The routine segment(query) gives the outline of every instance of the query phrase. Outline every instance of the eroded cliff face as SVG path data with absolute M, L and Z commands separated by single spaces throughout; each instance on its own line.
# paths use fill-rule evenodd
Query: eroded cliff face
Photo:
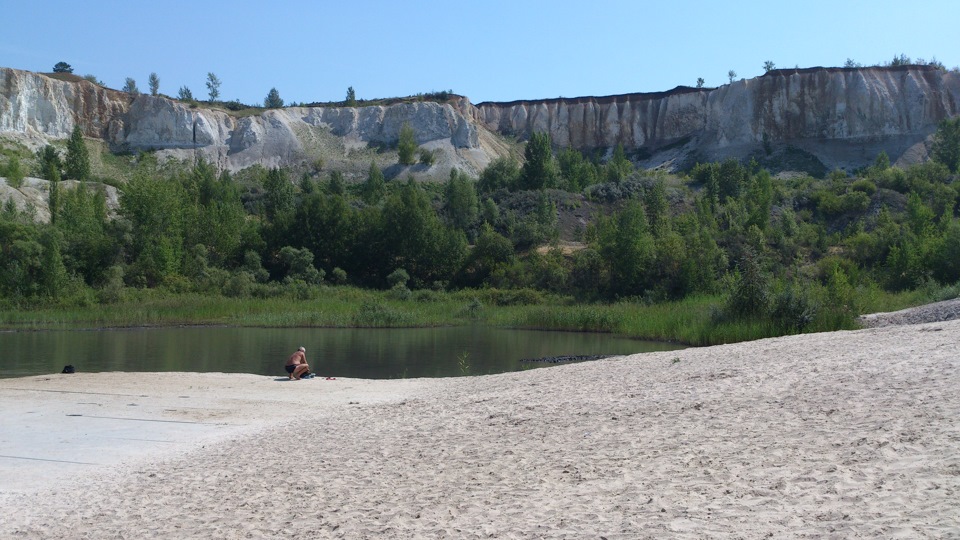
M 157 150 L 161 156 L 185 158 L 201 155 L 224 169 L 237 170 L 258 164 L 268 167 L 304 164 L 321 158 L 327 163 L 346 167 L 361 162 L 364 171 L 372 159 L 384 160 L 361 151 L 372 146 L 389 146 L 398 140 L 401 126 L 408 122 L 415 132 L 418 144 L 436 152 L 437 160 L 433 167 L 417 169 L 418 175 L 446 177 L 453 166 L 476 174 L 504 150 L 489 142 L 490 134 L 480 133 L 485 129 L 472 121 L 472 107 L 466 99 L 441 104 L 429 102 L 407 103 L 381 107 L 343 108 L 289 108 L 270 110 L 254 116 L 237 117 L 224 111 L 191 106 L 180 101 L 147 95 L 132 96 L 124 92 L 106 89 L 83 80 L 65 81 L 30 72 L 0 68 L 0 133 L 8 134 L 35 145 L 69 136 L 74 126 L 80 124 L 86 136 L 100 138 L 116 149 L 135 150 Z
M 195 151 L 225 168 L 235 170 L 258 164 L 270 167 L 288 165 L 321 157 L 332 163 L 349 161 L 350 150 L 360 150 L 379 145 L 389 146 L 397 141 L 402 124 L 409 123 L 415 132 L 418 144 L 438 150 L 443 162 L 471 170 L 481 170 L 489 160 L 480 147 L 478 129 L 451 104 L 414 103 L 356 108 L 289 108 L 268 110 L 259 115 L 238 118 L 221 111 L 190 108 L 177 101 L 140 95 L 107 140 L 136 149 L 162 149 L 171 154 L 184 155 L 184 150 Z
M 123 92 L 106 89 L 79 78 L 74 82 L 59 80 L 30 72 L 0 68 L 0 133 L 12 133 L 34 139 L 60 139 L 68 137 L 78 119 L 84 119 L 81 123 L 86 136 L 102 138 L 108 131 L 112 121 L 127 111 L 133 97 Z
M 880 150 L 887 151 L 894 160 L 907 156 L 923 157 L 920 148 L 942 119 L 960 114 L 960 74 L 923 66 L 855 69 L 833 68 L 777 70 L 758 78 L 737 81 L 712 90 L 680 87 L 670 92 L 616 96 L 477 104 L 476 120 L 496 132 L 512 134 L 524 139 L 534 132 L 549 132 L 557 146 L 582 149 L 609 148 L 622 143 L 626 149 L 642 149 L 652 162 L 691 156 L 714 159 L 731 155 L 740 157 L 763 148 L 789 145 L 808 151 L 829 166 L 860 166 L 873 159 Z
M 344 108 L 332 107 L 274 109 L 255 116 L 235 116 L 221 110 L 194 107 L 165 97 L 134 96 L 79 80 L 65 81 L 30 72 L 0 68 L 0 132 L 37 144 L 68 137 L 75 124 L 81 125 L 86 135 L 103 139 L 116 149 L 158 150 L 161 155 L 185 158 L 201 155 L 224 169 L 239 170 L 258 163 L 267 167 L 300 165 L 322 159 L 328 168 L 364 173 L 372 159 L 395 175 L 406 171 L 397 165 L 395 154 L 372 152 L 369 147 L 394 144 L 405 121 L 413 127 L 420 145 L 437 153 L 436 165 L 410 168 L 419 177 L 445 178 L 453 166 L 476 175 L 493 159 L 510 153 L 504 134 L 525 140 L 534 132 L 549 132 L 555 145 L 586 150 L 609 149 L 621 143 L 642 166 L 678 168 L 700 161 L 753 155 L 770 156 L 786 149 L 799 149 L 826 168 L 856 168 L 870 163 L 883 150 L 895 163 L 925 159 L 929 137 L 942 119 L 960 114 L 960 74 L 922 66 L 890 68 L 817 68 L 773 71 L 761 77 L 738 81 L 713 89 L 678 88 L 668 92 L 471 105 L 465 97 L 446 103 L 410 103 L 379 107 Z

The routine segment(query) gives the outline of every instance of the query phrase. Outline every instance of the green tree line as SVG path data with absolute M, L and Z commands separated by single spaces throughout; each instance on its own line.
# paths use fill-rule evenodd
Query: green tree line
M 493 161 L 476 179 L 456 169 L 440 184 L 418 182 L 412 177 L 387 181 L 374 163 L 364 181 L 348 184 L 336 170 L 323 177 L 306 174 L 295 183 L 284 169 L 251 168 L 241 181 L 203 161 L 181 168 L 159 165 L 150 154 L 140 154 L 132 179 L 122 186 L 118 219 L 108 219 L 104 195 L 88 186 L 67 190 L 57 187 L 61 178 L 88 179 L 91 165 L 78 130 L 63 159 L 52 146 L 37 152 L 34 174 L 50 180 L 50 224 L 38 223 L 7 201 L 0 213 L 0 294 L 6 304 L 116 302 L 128 287 L 253 297 L 337 283 L 373 288 L 448 289 L 476 288 L 535 289 L 586 302 L 635 301 L 652 303 L 714 294 L 726 298 L 716 320 L 773 320 L 783 332 L 850 326 L 864 291 L 899 291 L 960 282 L 960 228 L 955 153 L 958 142 L 956 120 L 943 123 L 935 139 L 933 161 L 904 168 L 891 166 L 885 154 L 852 176 L 839 170 L 822 179 L 803 176 L 777 180 L 754 162 L 703 163 L 678 176 L 636 170 L 620 146 L 606 156 L 565 149 L 556 153 L 547 134 L 535 134 L 526 145 L 523 164 L 506 158 Z M 587 204 L 604 209 L 577 233 L 577 249 L 560 248 L 560 210 Z M 22 172 L 23 164 L 9 159 L 6 165 Z

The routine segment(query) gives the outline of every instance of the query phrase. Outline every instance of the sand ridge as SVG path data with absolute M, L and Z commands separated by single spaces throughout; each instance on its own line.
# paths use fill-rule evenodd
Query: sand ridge
M 66 469 L 63 487 L 41 484 L 37 489 L 0 498 L 0 536 L 26 538 L 781 538 L 960 538 L 960 362 L 960 320 L 937 323 L 785 337 L 731 345 L 656 353 L 483 377 L 397 381 L 305 381 L 289 384 L 251 375 L 165 374 L 149 386 L 166 400 L 216 376 L 222 385 L 209 391 L 227 411 L 215 421 L 245 426 L 208 444 L 162 455 L 153 452 L 92 473 Z M 106 377 L 113 391 L 136 393 L 147 378 L 123 374 L 88 375 L 92 383 Z M 0 396 L 33 383 L 33 378 L 0 382 Z M 291 415 L 279 421 L 278 410 Z

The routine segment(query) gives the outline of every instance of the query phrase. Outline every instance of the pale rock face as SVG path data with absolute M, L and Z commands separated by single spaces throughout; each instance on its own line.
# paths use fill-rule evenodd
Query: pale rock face
M 960 114 L 960 74 L 927 67 L 914 66 L 898 68 L 776 70 L 760 78 L 739 81 L 713 89 L 678 88 L 670 92 L 602 97 L 477 104 L 474 118 L 491 130 L 527 138 L 534 132 L 548 132 L 557 146 L 583 149 L 608 148 L 621 144 L 628 149 L 644 148 L 654 153 L 670 145 L 691 141 L 691 148 L 707 156 L 721 156 L 754 149 L 766 139 L 771 144 L 789 144 L 812 152 L 828 165 L 873 158 L 879 150 L 886 150 L 893 160 L 911 151 L 933 133 L 941 120 Z M 867 156 L 855 157 L 858 152 Z
M 415 133 L 418 145 L 442 139 L 448 139 L 455 148 L 475 148 L 478 144 L 477 128 L 457 109 L 450 105 L 430 102 L 416 103 L 406 103 L 389 106 L 374 106 L 355 108 L 332 108 L 284 109 L 287 113 L 312 126 L 329 129 L 334 135 L 352 140 L 380 144 L 389 144 L 398 140 L 400 130 L 404 123 L 409 123 Z
M 131 98 L 127 94 L 102 88 L 87 81 L 73 83 L 65 82 L 29 72 L 0 68 L 0 132 L 11 132 L 55 138 L 68 138 L 78 117 L 83 119 L 85 134 L 92 137 L 101 137 L 113 119 L 127 110 Z
M 4 204 L 8 201 L 12 201 L 17 210 L 32 215 L 35 221 L 43 223 L 50 223 L 49 198 L 50 182 L 46 180 L 26 177 L 19 188 L 10 187 L 5 178 L 0 178 L 0 203 Z M 115 187 L 99 183 L 87 182 L 86 188 L 104 194 L 107 211 L 109 216 L 115 216 L 119 208 L 119 192 Z M 64 190 L 77 189 L 82 183 L 74 180 L 60 181 L 60 188 Z
M 326 156 L 312 155 L 305 146 L 303 136 L 312 129 L 325 130 L 344 140 L 337 148 L 344 152 L 369 145 L 390 145 L 396 142 L 403 123 L 409 123 L 414 130 L 419 144 L 446 141 L 450 144 L 434 144 L 435 149 L 451 154 L 442 160 L 446 168 L 431 167 L 430 172 L 444 179 L 454 166 L 476 174 L 496 155 L 488 156 L 481 149 L 479 131 L 484 129 L 468 118 L 473 106 L 463 98 L 450 104 L 426 103 L 408 103 L 382 107 L 340 108 L 291 108 L 268 110 L 257 116 L 235 117 L 223 111 L 192 107 L 176 100 L 142 94 L 135 97 L 126 93 L 102 88 L 88 82 L 66 82 L 31 72 L 0 68 L 0 133 L 36 140 L 35 147 L 50 139 L 68 138 L 76 122 L 82 126 L 86 136 L 104 139 L 114 148 L 129 150 L 157 150 L 160 155 L 185 159 L 200 155 L 224 169 L 239 170 L 258 163 L 266 167 L 287 166 Z
M 464 97 L 445 103 L 406 103 L 388 106 L 271 109 L 255 116 L 237 117 L 216 109 L 192 108 L 179 101 L 145 95 L 135 97 L 86 82 L 65 82 L 31 72 L 0 68 L 0 135 L 11 135 L 36 146 L 48 140 L 67 138 L 77 122 L 87 136 L 101 138 L 117 149 L 157 150 L 160 155 L 186 159 L 201 155 L 222 169 L 237 170 L 258 164 L 268 167 L 297 165 L 321 158 L 328 163 L 365 170 L 370 161 L 366 147 L 394 145 L 405 122 L 413 127 L 419 145 L 439 151 L 436 165 L 415 172 L 420 176 L 444 179 L 454 166 L 476 176 L 491 160 L 510 154 L 504 134 L 526 140 L 533 132 L 549 132 L 556 146 L 586 150 L 611 148 L 619 144 L 649 158 L 641 166 L 750 155 L 765 145 L 799 148 L 813 155 L 829 168 L 868 165 L 882 149 L 895 162 L 925 159 L 929 138 L 941 120 L 960 114 L 960 74 L 921 66 L 888 68 L 817 68 L 773 71 L 762 77 L 738 81 L 713 89 L 678 88 L 668 92 L 473 105 Z

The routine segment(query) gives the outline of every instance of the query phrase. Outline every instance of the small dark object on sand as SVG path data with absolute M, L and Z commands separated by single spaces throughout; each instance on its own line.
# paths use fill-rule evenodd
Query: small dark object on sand
M 610 357 L 614 355 L 567 355 L 565 356 L 553 356 L 540 358 L 526 359 L 521 359 L 520 362 L 525 363 L 537 362 L 546 363 L 554 363 L 575 362 L 593 360 L 597 360 Z
M 75 367 L 72 365 L 65 365 L 61 373 L 66 374 L 72 374 L 76 372 Z

